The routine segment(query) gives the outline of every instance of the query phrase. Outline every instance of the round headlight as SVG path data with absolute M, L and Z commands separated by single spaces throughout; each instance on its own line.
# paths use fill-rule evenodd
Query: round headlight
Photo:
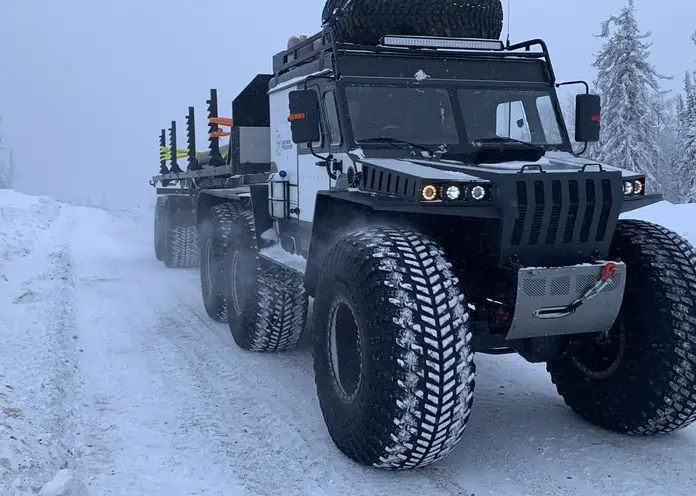
M 438 198 L 438 190 L 436 186 L 432 185 L 428 185 L 424 186 L 421 192 L 422 198 L 427 201 L 432 201 Z
M 633 193 L 638 195 L 642 193 L 643 191 L 643 183 L 639 180 L 635 180 L 633 183 Z
M 448 200 L 452 200 L 453 201 L 459 199 L 461 196 L 461 191 L 459 187 L 454 185 L 452 185 L 446 188 L 445 194 Z
M 633 183 L 629 181 L 625 181 L 624 184 L 624 193 L 625 195 L 629 195 L 633 194 L 634 190 L 634 188 Z
M 485 188 L 481 186 L 474 186 L 471 190 L 471 195 L 474 200 L 481 200 L 485 198 L 486 192 Z

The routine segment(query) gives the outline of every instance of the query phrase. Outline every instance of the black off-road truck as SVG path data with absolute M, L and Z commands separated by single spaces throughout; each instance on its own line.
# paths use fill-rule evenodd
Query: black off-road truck
M 308 298 L 314 297 L 313 342 L 317 391 L 329 434 L 342 453 L 362 464 L 389 469 L 425 466 L 450 452 L 462 436 L 473 405 L 476 353 L 517 353 L 532 362 L 544 362 L 560 394 L 578 415 L 606 429 L 631 434 L 661 434 L 685 427 L 696 418 L 696 253 L 687 240 L 657 224 L 620 218 L 620 214 L 661 200 L 660 195 L 646 194 L 645 176 L 586 159 L 573 152 L 556 93 L 557 82 L 545 43 L 538 39 L 516 44 L 498 42 L 503 14 L 499 0 L 430 1 L 416 22 L 410 7 L 357 0 L 336 11 L 322 31 L 273 58 L 273 74 L 258 74 L 234 101 L 227 156 L 220 153 L 216 93 L 209 99 L 210 150 L 204 158 L 196 152 L 193 108 L 189 113 L 187 171 L 176 165 L 176 141 L 170 143 L 174 163 L 153 179 L 159 195 L 155 225 L 155 251 L 170 267 L 200 265 L 204 305 L 211 318 L 227 322 L 236 342 L 244 349 L 265 352 L 294 348 L 306 327 Z M 600 129 L 600 98 L 583 93 L 577 97 L 575 141 L 597 142 Z

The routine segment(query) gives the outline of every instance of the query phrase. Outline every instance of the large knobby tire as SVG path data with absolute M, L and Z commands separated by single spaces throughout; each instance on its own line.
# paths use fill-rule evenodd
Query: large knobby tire
M 159 196 L 157 200 L 155 208 L 154 223 L 154 249 L 157 260 L 163 261 L 165 252 L 165 222 L 164 217 L 167 206 L 166 202 L 167 198 L 164 196 Z
M 384 35 L 406 35 L 448 37 L 499 39 L 503 26 L 503 8 L 501 0 L 353 0 L 349 2 L 345 0 L 330 1 L 329 10 L 340 9 L 328 22 L 339 41 L 368 45 L 377 45 Z
M 168 200 L 164 213 L 165 234 L 164 241 L 164 262 L 167 267 L 172 268 L 188 268 L 197 267 L 199 262 L 199 258 L 197 232 L 197 227 L 190 209 L 181 207 L 174 202 Z
M 201 289 L 204 306 L 208 315 L 213 319 L 222 322 L 227 322 L 227 307 L 224 292 L 224 268 L 225 256 L 233 223 L 239 212 L 238 207 L 230 202 L 212 207 L 210 215 L 203 220 L 199 226 L 198 236 L 199 240 Z
M 164 265 L 172 269 L 182 269 L 198 266 L 198 232 L 192 216 L 188 214 L 181 214 L 176 205 L 169 201 L 164 211 L 164 223 L 165 227 L 164 240 Z
M 467 302 L 443 252 L 436 243 L 421 234 L 396 227 L 371 227 L 340 239 L 329 253 L 321 271 L 314 308 L 314 358 L 315 378 L 320 405 L 331 439 L 345 455 L 363 465 L 391 469 L 401 469 L 425 466 L 447 455 L 461 438 L 469 418 L 473 400 L 475 369 L 468 318 Z
M 227 316 L 230 330 L 237 345 L 244 349 L 260 352 L 284 351 L 296 347 L 302 335 L 306 323 L 308 302 L 308 296 L 304 287 L 303 276 L 289 269 L 279 266 L 263 267 L 259 260 L 259 250 L 256 240 L 253 216 L 249 210 L 240 213 L 233 225 L 225 260 L 225 296 L 227 304 Z
M 577 348 L 556 358 L 547 365 L 553 381 L 566 403 L 581 417 L 601 427 L 620 433 L 646 435 L 666 433 L 688 426 L 696 419 L 696 356 L 692 351 L 696 345 L 696 253 L 692 245 L 681 236 L 661 226 L 638 220 L 620 220 L 611 247 L 611 258 L 625 261 L 627 268 L 626 290 L 619 317 L 613 329 L 600 341 L 582 340 Z

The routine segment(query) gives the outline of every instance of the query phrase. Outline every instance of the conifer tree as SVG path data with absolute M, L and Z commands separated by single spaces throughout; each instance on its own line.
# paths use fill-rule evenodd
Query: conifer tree
M 603 103 L 602 120 L 602 133 L 600 141 L 591 151 L 594 159 L 646 175 L 650 190 L 662 190 L 658 175 L 658 160 L 660 153 L 657 144 L 659 124 L 655 114 L 655 100 L 660 91 L 659 79 L 668 79 L 659 75 L 649 61 L 651 44 L 647 40 L 652 33 L 641 33 L 636 20 L 634 0 L 630 0 L 619 14 L 611 17 L 602 23 L 600 36 L 606 40 L 592 65 L 599 71 L 594 84 L 596 92 L 602 96 Z
M 678 109 L 678 115 L 679 123 L 677 149 L 673 161 L 673 168 L 676 180 L 679 186 L 679 196 L 681 201 L 687 203 L 696 202 L 696 158 L 696 89 L 693 76 L 687 71 L 684 80 L 684 97 Z

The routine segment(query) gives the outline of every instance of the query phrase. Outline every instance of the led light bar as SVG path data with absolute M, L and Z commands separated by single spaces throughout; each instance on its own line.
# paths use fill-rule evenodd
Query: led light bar
M 431 48 L 454 49 L 483 50 L 493 50 L 500 51 L 505 49 L 504 44 L 501 40 L 481 39 L 457 38 L 448 38 L 417 36 L 395 36 L 389 35 L 382 38 L 382 46 L 396 46 L 414 48 Z

